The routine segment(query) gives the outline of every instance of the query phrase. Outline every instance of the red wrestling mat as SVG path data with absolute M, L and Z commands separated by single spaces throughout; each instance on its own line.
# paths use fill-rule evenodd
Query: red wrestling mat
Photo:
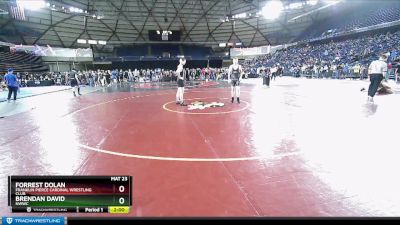
M 7 175 L 106 175 L 127 174 L 133 176 L 133 206 L 129 216 L 377 216 L 381 215 L 394 216 L 400 214 L 399 182 L 395 178 L 399 170 L 395 133 L 392 129 L 385 133 L 368 131 L 377 129 L 390 115 L 398 115 L 399 109 L 394 105 L 396 94 L 377 98 L 378 106 L 365 105 L 365 98 L 353 83 L 337 83 L 329 81 L 313 81 L 282 78 L 268 89 L 254 86 L 242 86 L 241 104 L 230 103 L 230 88 L 195 88 L 185 92 L 186 103 L 197 101 L 223 103 L 224 107 L 210 107 L 192 110 L 175 104 L 176 89 L 137 92 L 122 90 L 112 90 L 84 95 L 76 98 L 60 96 L 36 104 L 35 109 L 2 119 L 2 128 L 0 132 L 0 172 L 2 176 L 0 202 L 7 202 Z M 0 204 L 1 215 L 10 215 L 8 205 Z M 111 216 L 106 214 L 89 214 L 86 216 Z M 393 121 L 393 128 L 399 124 Z

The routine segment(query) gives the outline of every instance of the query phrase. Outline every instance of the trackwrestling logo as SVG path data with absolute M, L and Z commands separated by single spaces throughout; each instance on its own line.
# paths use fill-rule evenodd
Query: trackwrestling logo
M 42 224 L 62 225 L 64 225 L 64 217 L 3 217 L 2 222 L 4 223 L 2 224 L 7 224 L 12 225 L 10 224 L 17 225 L 21 224 L 25 225 Z
M 192 102 L 192 103 L 188 105 L 188 110 L 195 110 L 197 109 L 202 110 L 207 108 L 222 107 L 224 106 L 224 103 L 217 102 L 205 103 L 207 102 L 197 101 L 196 102 Z

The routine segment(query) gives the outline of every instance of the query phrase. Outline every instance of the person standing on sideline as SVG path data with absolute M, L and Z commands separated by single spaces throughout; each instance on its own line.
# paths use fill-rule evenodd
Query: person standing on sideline
M 395 83 L 397 84 L 399 81 L 400 67 L 400 61 L 398 61 L 396 65 L 395 74 Z
M 128 71 L 128 80 L 129 82 L 133 82 L 134 78 L 133 80 L 133 74 L 130 68 Z
M 278 68 L 275 64 L 272 68 L 271 66 L 271 76 L 273 76 L 269 79 L 273 80 L 271 79 L 275 80 L 276 79 L 277 71 L 278 73 Z
M 17 80 L 17 78 L 13 73 L 13 69 L 9 67 L 8 72 L 4 77 L 4 79 L 9 91 L 8 96 L 8 102 L 10 102 L 11 96 L 13 93 L 13 100 L 16 101 L 17 93 L 17 92 L 19 88 L 19 84 Z
M 373 98 L 375 95 L 381 82 L 384 78 L 384 75 L 386 75 L 387 69 L 387 62 L 386 64 L 387 57 L 385 54 L 381 54 L 378 60 L 373 61 L 370 65 L 368 70 L 368 74 L 370 78 L 370 83 L 368 91 L 368 100 L 369 102 L 373 102 Z
M 94 71 L 89 71 L 88 75 L 89 81 L 89 85 L 92 87 L 96 86 L 94 84 Z
M 270 78 L 271 80 L 270 68 L 266 68 L 265 70 L 266 84 L 267 87 L 270 87 Z
M 77 73 L 75 69 L 72 69 L 70 73 L 69 72 L 69 77 L 70 83 L 73 93 L 74 96 L 76 96 L 76 92 L 78 92 L 79 95 L 81 95 L 80 90 L 80 86 L 79 88 L 80 81 L 79 81 Z
M 112 70 L 111 74 L 111 78 L 113 83 L 118 83 L 118 71 L 119 70 L 116 69 Z
M 265 86 L 269 87 L 270 79 L 268 72 L 267 74 L 267 69 L 265 68 L 263 68 L 260 70 L 261 76 L 263 79 L 263 85 L 267 85 Z

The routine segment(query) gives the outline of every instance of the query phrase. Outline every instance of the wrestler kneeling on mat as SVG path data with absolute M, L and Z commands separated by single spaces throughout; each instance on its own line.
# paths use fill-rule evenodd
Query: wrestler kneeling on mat
M 177 68 L 176 73 L 177 77 L 178 89 L 176 95 L 176 104 L 180 104 L 182 106 L 187 106 L 184 102 L 184 97 L 183 99 L 184 93 L 184 78 L 183 67 L 186 63 L 186 59 L 185 58 L 181 58 L 180 61 L 180 63 Z
M 241 65 L 240 66 L 237 58 L 234 58 L 233 60 L 233 64 L 229 67 L 228 74 L 228 82 L 232 83 L 231 84 L 231 90 L 232 104 L 234 101 L 235 96 L 237 98 L 237 102 L 240 103 L 240 82 L 242 78 L 243 72 Z

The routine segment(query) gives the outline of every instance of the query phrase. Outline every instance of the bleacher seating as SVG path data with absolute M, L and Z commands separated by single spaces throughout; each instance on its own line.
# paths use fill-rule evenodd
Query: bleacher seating
M 181 53 L 179 49 L 179 45 L 167 44 L 159 44 L 155 45 L 151 45 L 151 55 L 154 56 L 158 57 L 162 57 L 165 52 L 169 53 L 171 57 L 181 55 Z
M 246 61 L 245 68 L 273 67 L 278 65 L 284 67 L 286 72 L 297 73 L 300 71 L 306 71 L 310 77 L 315 72 L 312 68 L 319 68 L 321 73 L 322 68 L 327 66 L 332 77 L 338 77 L 339 74 L 348 77 L 352 77 L 351 68 L 358 64 L 366 69 L 372 60 L 378 59 L 379 54 L 386 53 L 390 55 L 389 62 L 395 64 L 400 62 L 399 54 L 400 50 L 400 30 L 392 33 L 378 33 L 371 35 L 362 36 L 354 38 L 317 43 L 316 42 L 305 44 L 292 46 L 286 49 L 282 49 L 272 54 L 265 55 Z M 333 73 L 334 70 L 337 74 Z
M 338 33 L 371 26 L 400 20 L 400 5 L 398 1 L 372 1 L 367 4 L 358 3 L 352 6 L 348 11 L 344 12 L 340 12 L 338 15 L 332 16 L 326 20 L 311 24 L 309 28 L 304 31 L 302 35 L 300 35 L 295 41 L 307 40 L 323 36 L 330 34 Z
M 13 68 L 15 72 L 24 72 L 35 73 L 48 72 L 49 70 L 49 66 L 45 64 L 43 64 L 41 59 L 40 57 L 28 54 L 16 53 L 4 52 L 0 52 L 0 70 L 1 74 L 6 72 L 8 68 Z
M 160 59 L 176 59 L 176 57 L 183 55 L 189 59 L 198 59 L 202 60 L 214 57 L 215 55 L 211 47 L 198 46 L 192 45 L 163 44 L 156 44 L 148 45 L 142 44 L 144 45 L 137 45 L 126 47 L 117 48 L 116 56 L 112 57 L 97 57 L 95 61 L 130 61 Z
M 129 56 L 144 56 L 148 55 L 148 45 L 135 45 L 133 46 L 117 48 L 117 56 L 122 56 L 120 57 Z
M 208 47 L 196 46 L 190 46 L 187 45 L 183 46 L 184 55 L 186 56 L 190 56 L 194 58 L 205 57 L 214 55 L 212 48 Z

